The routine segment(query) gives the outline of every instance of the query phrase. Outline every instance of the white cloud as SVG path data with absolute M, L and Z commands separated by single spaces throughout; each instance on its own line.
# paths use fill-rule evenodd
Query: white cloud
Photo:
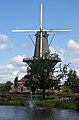
M 21 46 L 22 49 L 32 50 L 33 48 L 33 46 L 31 45 L 29 45 L 25 43 L 21 44 Z
M 72 53 L 79 54 L 79 43 L 78 43 L 75 41 L 71 39 L 68 41 L 67 47 L 68 51 L 68 52 Z
M 13 82 L 16 76 L 17 75 L 18 75 L 18 79 L 21 79 L 25 74 L 26 76 L 27 70 L 26 72 L 27 68 L 27 65 L 26 67 L 25 63 L 22 62 L 23 59 L 25 55 L 20 56 L 22 55 L 18 55 L 11 58 L 11 63 L 4 66 L 5 65 L 0 65 L 0 83 L 6 83 L 4 82 L 9 81 Z
M 22 44 L 21 47 L 24 48 L 28 48 L 27 44 Z
M 71 64 L 72 64 L 74 68 L 79 68 L 79 58 L 75 58 L 71 60 Z
M 64 60 L 64 56 L 65 50 L 60 48 L 58 51 L 59 57 L 60 57 L 63 62 Z
M 0 44 L 0 50 L 8 50 L 14 47 L 13 46 L 11 43 L 5 43 L 7 44 L 4 43 L 2 44 Z
M 23 66 L 24 65 L 23 60 L 24 57 L 25 59 L 25 55 L 20 56 L 22 55 L 18 55 L 16 56 L 15 56 L 12 58 L 10 60 L 13 65 L 19 66 Z
M 79 76 L 79 58 L 75 58 L 71 60 L 71 68 L 75 70 L 76 71 L 78 76 Z
M 13 45 L 10 40 L 8 36 L 4 34 L 1 34 L 0 32 L 0 50 L 8 50 L 14 47 L 13 46 Z
M 8 64 L 7 66 L 6 64 L 6 68 L 10 70 L 14 70 L 15 68 L 12 64 Z
M 75 70 L 76 70 L 76 71 L 79 77 L 79 56 L 78 58 L 79 52 L 79 43 L 74 40 L 70 39 L 68 42 L 67 47 L 67 54 L 70 53 L 72 54 L 70 54 L 72 57 L 73 53 L 75 55 L 73 59 L 71 57 L 70 63 L 71 61 L 71 68 Z
M 56 48 L 56 49 L 52 47 L 48 48 L 50 49 L 51 53 L 57 53 L 59 55 L 59 59 L 60 57 L 63 62 L 64 60 L 64 56 L 65 50 L 60 48 Z
M 49 48 L 51 53 L 55 53 L 56 52 L 55 47 L 54 49 L 51 45 Z
M 0 42 L 8 42 L 9 41 L 9 37 L 7 35 L 3 34 L 0 33 Z
M 5 83 L 5 82 L 10 80 L 11 82 L 13 79 L 13 78 L 12 74 L 13 70 L 9 69 L 5 66 L 0 66 L 0 83 Z

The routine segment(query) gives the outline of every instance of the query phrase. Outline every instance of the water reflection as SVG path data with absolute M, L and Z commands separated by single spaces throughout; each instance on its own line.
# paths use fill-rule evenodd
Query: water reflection
M 54 114 L 55 112 L 50 109 L 32 109 L 31 114 L 30 120 L 53 120 L 54 118 Z
M 79 120 L 79 112 L 78 112 L 71 110 L 54 109 L 41 109 L 43 108 L 37 109 L 31 109 L 22 107 L 8 106 L 0 106 L 0 120 Z

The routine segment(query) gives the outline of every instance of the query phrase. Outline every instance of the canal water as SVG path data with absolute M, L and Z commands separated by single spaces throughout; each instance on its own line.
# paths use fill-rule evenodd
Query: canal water
M 33 109 L 23 107 L 9 106 L 0 106 L 0 120 L 79 120 L 79 112 L 71 110 L 57 109 L 52 109 L 54 108 L 50 109 L 45 109 L 39 108 L 40 109 L 36 108 L 36 109 L 31 108 Z

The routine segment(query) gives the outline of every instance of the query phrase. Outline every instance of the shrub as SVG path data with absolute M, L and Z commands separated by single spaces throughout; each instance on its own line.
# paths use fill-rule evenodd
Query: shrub
M 76 101 L 76 110 L 79 110 L 79 101 Z

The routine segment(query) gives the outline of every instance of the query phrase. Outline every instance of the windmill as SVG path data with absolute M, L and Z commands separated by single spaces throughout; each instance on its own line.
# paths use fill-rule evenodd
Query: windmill
M 40 20 L 40 29 L 36 30 L 38 29 L 31 30 L 21 29 L 13 29 L 12 32 L 18 32 L 33 33 L 37 33 L 35 34 L 36 38 L 36 41 L 34 55 L 33 59 L 26 59 L 28 58 L 23 59 L 23 62 L 27 62 L 29 65 L 29 63 L 34 61 L 35 60 L 40 58 L 43 57 L 46 52 L 48 53 L 49 51 L 48 39 L 48 35 L 51 34 L 54 36 L 56 33 L 61 32 L 69 32 L 72 30 L 68 29 L 43 29 L 43 17 L 42 13 L 43 9 L 43 5 L 41 4 Z M 54 65 L 55 66 L 57 62 L 60 62 L 61 60 L 57 55 L 53 54 L 52 57 L 52 59 L 51 59 Z

